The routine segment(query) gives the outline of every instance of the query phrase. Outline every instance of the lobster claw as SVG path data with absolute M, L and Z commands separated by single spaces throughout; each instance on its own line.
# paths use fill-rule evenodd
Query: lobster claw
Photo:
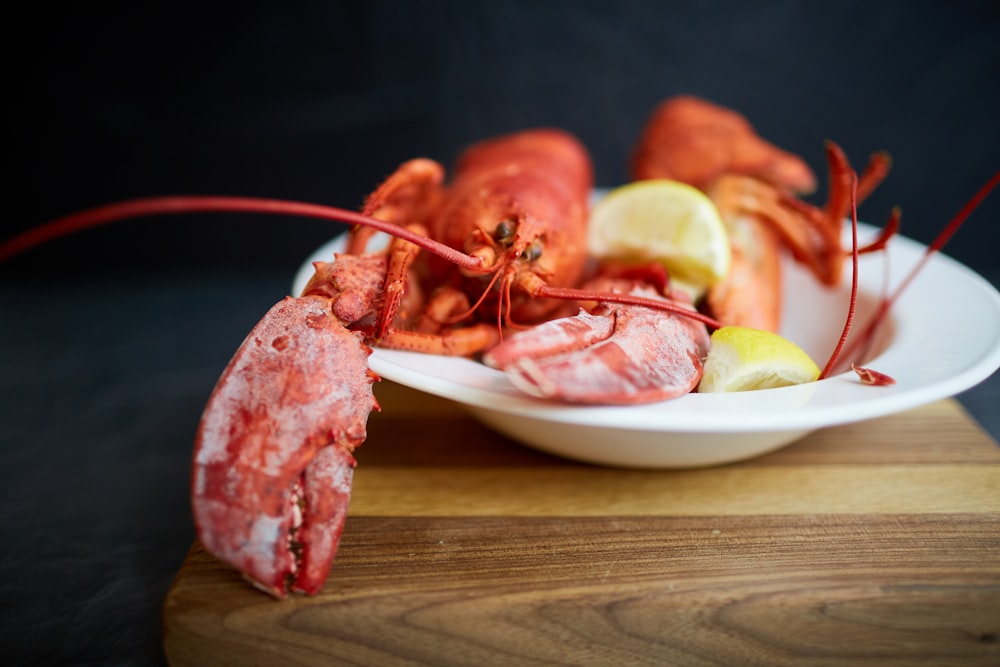
M 555 319 L 509 337 L 484 355 L 483 362 L 505 372 L 513 384 L 530 395 L 584 404 L 631 404 L 668 400 L 690 392 L 697 386 L 702 374 L 702 360 L 707 354 L 710 342 L 706 324 L 681 315 L 666 313 L 643 307 L 600 304 L 590 312 L 582 310 L 575 316 Z M 660 299 L 651 288 L 631 288 L 630 294 Z
M 736 111 L 693 96 L 679 95 L 661 102 L 651 114 L 632 157 L 631 169 L 634 180 L 665 178 L 683 181 L 703 190 L 722 174 L 736 174 L 754 177 L 786 190 L 802 194 L 812 193 L 816 188 L 816 180 L 809 166 L 799 157 L 781 149 L 760 137 L 749 121 Z
M 198 538 L 207 551 L 238 569 L 256 586 L 280 599 L 290 590 L 313 594 L 321 588 L 329 571 L 343 529 L 355 463 L 352 452 L 365 439 L 368 414 L 378 407 L 370 387 L 378 377 L 366 367 L 371 349 L 333 315 L 329 298 L 313 297 L 287 298 L 275 305 L 251 331 L 226 368 L 209 399 L 197 432 L 192 479 L 192 506 Z

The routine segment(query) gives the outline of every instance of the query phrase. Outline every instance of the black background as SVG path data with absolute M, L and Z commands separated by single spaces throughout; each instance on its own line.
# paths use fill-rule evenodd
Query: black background
M 861 219 L 881 224 L 894 204 L 903 206 L 903 233 L 926 243 L 1000 166 L 1000 2 L 874 2 L 430 1 L 380 2 L 38 4 L 23 18 L 8 17 L 15 53 L 9 60 L 7 213 L 0 224 L 4 236 L 81 208 L 137 196 L 184 193 L 248 195 L 296 199 L 353 208 L 398 162 L 422 154 L 449 163 L 463 146 L 488 135 L 539 125 L 558 125 L 578 134 L 593 153 L 599 186 L 622 184 L 631 147 L 654 104 L 671 94 L 692 93 L 740 110 L 772 141 L 803 156 L 825 184 L 822 141 L 834 138 L 858 164 L 877 148 L 893 153 L 894 172 L 861 210 Z M 301 259 L 336 232 L 331 223 L 252 216 L 188 216 L 123 222 L 51 243 L 0 266 L 0 520 L 5 533 L 0 561 L 0 652 L 8 664 L 161 664 L 160 605 L 193 537 L 187 498 L 191 443 L 202 405 L 234 348 L 267 307 L 285 294 Z M 982 207 L 946 249 L 948 253 L 1000 284 L 999 192 Z M 1000 386 L 996 377 L 961 398 L 996 438 L 1000 433 L 996 409 Z
M 673 93 L 693 93 L 742 111 L 766 138 L 804 157 L 826 186 L 822 141 L 835 139 L 859 166 L 873 150 L 886 149 L 895 157 L 891 177 L 861 210 L 861 218 L 880 225 L 894 204 L 904 208 L 904 234 L 926 242 L 997 168 L 1000 151 L 1000 5 L 995 2 L 654 2 L 650 1 L 382 2 L 203 3 L 196 6 L 120 3 L 35 9 L 22 61 L 29 76 L 14 102 L 15 212 L 3 225 L 13 231 L 81 208 L 135 196 L 186 193 L 250 195 L 297 199 L 352 208 L 399 162 L 421 154 L 449 163 L 461 147 L 487 136 L 538 125 L 557 125 L 575 132 L 593 152 L 598 186 L 624 183 L 629 152 L 654 104 Z M 305 254 L 331 235 L 330 223 L 216 216 L 204 218 L 133 221 L 56 244 L 13 263 L 8 270 L 60 259 L 59 266 L 82 272 L 128 266 L 146 271 L 194 266 L 296 266 Z M 999 203 L 994 198 L 948 248 L 951 255 L 977 268 L 1000 265 L 993 243 Z

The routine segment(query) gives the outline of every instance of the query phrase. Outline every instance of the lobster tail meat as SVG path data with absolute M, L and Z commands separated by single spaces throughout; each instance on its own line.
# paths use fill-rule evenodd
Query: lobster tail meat
M 783 284 L 779 237 L 771 227 L 753 215 L 740 214 L 728 217 L 725 221 L 730 236 L 731 256 L 730 271 L 724 280 L 710 288 L 705 295 L 705 304 L 714 317 L 725 323 L 777 332 L 781 326 L 782 314 Z
M 209 552 L 240 570 L 258 587 L 282 599 L 290 589 L 315 594 L 325 581 L 343 529 L 355 461 L 351 452 L 365 439 L 368 414 L 378 407 L 371 389 L 377 378 L 366 366 L 371 351 L 358 334 L 347 330 L 331 311 L 330 300 L 319 297 L 287 298 L 275 305 L 247 336 L 220 378 L 206 406 L 196 436 L 192 482 L 192 506 L 198 538 Z

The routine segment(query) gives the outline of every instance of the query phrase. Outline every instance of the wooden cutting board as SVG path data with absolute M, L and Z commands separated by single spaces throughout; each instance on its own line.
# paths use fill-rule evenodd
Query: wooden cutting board
M 487 430 L 451 403 L 383 381 L 377 392 L 384 409 L 369 420 L 370 439 L 358 450 L 354 497 L 336 562 L 322 594 L 278 602 L 248 586 L 236 572 L 193 545 L 163 605 L 164 651 L 171 665 L 499 665 L 674 664 L 683 665 L 1000 664 L 1000 450 L 953 399 L 875 421 L 823 430 L 779 451 L 746 462 L 716 468 L 679 471 L 618 470 L 575 463 L 539 453 Z

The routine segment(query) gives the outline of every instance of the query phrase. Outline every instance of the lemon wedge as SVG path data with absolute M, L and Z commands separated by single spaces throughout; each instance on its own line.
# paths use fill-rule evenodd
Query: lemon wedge
M 590 212 L 588 241 L 591 254 L 597 258 L 624 261 L 657 261 L 665 266 L 673 278 L 698 290 L 717 284 L 728 272 L 730 263 L 730 248 L 728 236 L 715 204 L 702 191 L 683 183 L 662 178 L 635 182 L 612 189 L 606 196 L 595 203 Z
M 704 364 L 704 372 L 698 388 L 698 392 L 730 392 L 772 388 L 811 382 L 819 378 L 820 370 L 816 363 L 797 345 L 777 334 L 763 330 L 734 326 L 726 326 L 715 331 L 711 337 L 711 347 Z

